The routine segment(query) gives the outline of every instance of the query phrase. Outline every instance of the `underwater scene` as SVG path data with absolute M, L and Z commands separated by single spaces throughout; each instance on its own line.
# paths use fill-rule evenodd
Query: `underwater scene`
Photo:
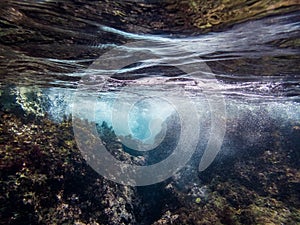
M 300 16 L 300 2 L 296 0 L 22 0 L 0 0 L 0 225 L 69 225 L 300 225 Z

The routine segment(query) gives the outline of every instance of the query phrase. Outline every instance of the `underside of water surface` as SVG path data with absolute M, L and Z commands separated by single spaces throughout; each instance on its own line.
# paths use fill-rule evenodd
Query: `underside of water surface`
M 168 224 L 189 225 L 265 225 L 300 224 L 300 58 L 299 54 L 300 40 L 300 5 L 298 0 L 123 0 L 88 1 L 84 0 L 1 0 L 0 8 L 0 224 L 15 224 L 164 225 Z

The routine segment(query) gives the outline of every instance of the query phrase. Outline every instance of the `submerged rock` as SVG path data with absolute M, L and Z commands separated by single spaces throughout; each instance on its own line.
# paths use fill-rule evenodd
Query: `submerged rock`
M 65 120 L 58 125 L 45 118 L 39 117 L 31 119 L 25 117 L 21 119 L 12 114 L 5 113 L 1 115 L 0 126 L 1 140 L 0 138 L 1 173 L 1 213 L 0 224 L 116 224 L 136 224 L 133 209 L 136 203 L 135 196 L 136 190 L 130 187 L 122 186 L 106 180 L 94 172 L 85 162 L 76 146 L 72 131 L 71 120 Z
M 300 223 L 300 212 L 299 208 L 300 202 L 300 195 L 299 156 L 298 152 L 299 144 L 295 139 L 298 135 L 299 131 L 293 124 L 287 124 L 283 127 L 279 128 L 274 125 L 274 132 L 268 128 L 271 133 L 270 142 L 268 143 L 269 149 L 254 149 L 248 154 L 243 151 L 237 152 L 235 155 L 223 157 L 221 165 L 214 163 L 212 167 L 202 173 L 199 174 L 199 180 L 193 178 L 193 183 L 186 183 L 186 187 L 178 186 L 178 181 L 174 180 L 165 187 L 174 199 L 171 201 L 178 201 L 177 208 L 166 208 L 164 212 L 168 214 L 167 218 L 164 213 L 154 224 L 219 224 L 244 224 L 296 224 Z M 253 148 L 259 148 L 263 146 L 253 146 Z M 247 152 L 252 150 L 248 147 Z M 171 219 L 176 216 L 176 220 Z M 232 135 L 238 135 L 233 132 Z
M 6 111 L 1 114 L 0 126 L 1 186 L 1 224 L 19 224 L 23 223 L 38 224 L 124 224 L 153 224 L 157 225 L 166 224 L 246 224 L 296 224 L 300 222 L 299 199 L 299 189 L 300 185 L 298 148 L 299 124 L 287 124 L 283 127 L 270 130 L 270 141 L 267 149 L 253 149 L 252 154 L 245 154 L 245 148 L 233 155 L 225 156 L 212 165 L 209 169 L 199 174 L 195 170 L 192 174 L 188 168 L 185 175 L 174 177 L 162 183 L 150 186 L 136 188 L 120 185 L 104 179 L 89 167 L 83 158 L 74 139 L 71 121 L 67 118 L 59 123 L 55 123 L 44 117 L 27 117 L 13 114 Z M 115 137 L 112 130 L 104 126 L 101 134 L 106 137 L 105 141 L 111 146 L 112 154 L 116 153 L 117 157 L 130 163 L 141 163 L 138 161 L 134 162 L 127 153 L 122 153 L 120 143 L 114 141 Z M 230 131 L 232 136 L 241 134 L 236 130 Z M 241 139 L 241 145 L 248 140 Z M 253 144 L 253 148 L 261 147 Z

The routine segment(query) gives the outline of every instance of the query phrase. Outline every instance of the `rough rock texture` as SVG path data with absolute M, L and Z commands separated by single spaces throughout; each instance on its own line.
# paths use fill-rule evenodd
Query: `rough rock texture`
M 265 125 L 270 133 L 269 142 L 265 140 L 266 146 L 254 144 L 250 153 L 251 148 L 247 147 L 238 151 L 234 155 L 224 157 L 219 162 L 215 162 L 208 170 L 198 174 L 200 180 L 189 184 L 186 188 L 178 187 L 176 180 L 170 183 L 165 187 L 177 201 L 178 207 L 175 209 L 165 208 L 162 217 L 154 223 L 155 225 L 168 224 L 220 224 L 241 224 L 270 224 L 300 224 L 300 197 L 299 136 L 300 134 L 299 123 L 287 124 L 279 128 L 274 125 L 273 129 L 269 126 Z M 238 128 L 233 131 L 227 130 L 227 135 L 231 136 L 232 140 L 234 136 L 239 136 L 239 130 Z M 245 141 L 241 140 L 240 146 L 247 145 Z M 246 134 L 248 130 L 243 129 L 243 133 Z
M 66 119 L 59 125 L 41 117 L 32 119 L 16 117 L 15 115 L 1 112 L 0 131 L 0 152 L 1 162 L 0 166 L 1 188 L 1 211 L 0 224 L 7 224 L 116 224 L 136 224 L 133 209 L 137 203 L 135 197 L 136 189 L 116 184 L 105 180 L 97 174 L 86 164 L 77 148 L 72 132 L 71 121 Z
M 300 197 L 299 150 L 299 124 L 291 124 L 281 128 L 274 127 L 274 131 L 270 134 L 272 138 L 268 148 L 257 149 L 248 155 L 243 149 L 235 154 L 218 160 L 206 171 L 202 173 L 191 173 L 187 177 L 181 176 L 170 179 L 162 183 L 146 187 L 133 188 L 116 184 L 106 180 L 93 171 L 86 163 L 78 149 L 74 139 L 70 120 L 66 119 L 59 124 L 42 117 L 26 116 L 17 116 L 8 112 L 1 111 L 0 130 L 1 190 L 0 201 L 1 205 L 0 224 L 133 224 L 152 224 L 156 225 L 167 224 L 217 224 L 221 225 L 238 224 L 244 225 L 265 224 L 298 224 L 300 220 Z M 120 157 L 130 161 L 126 154 L 122 156 L 120 151 L 116 151 Z M 103 132 L 109 135 L 112 131 L 106 127 Z M 238 135 L 238 129 L 233 132 L 226 135 Z M 117 144 L 113 140 L 112 147 Z

